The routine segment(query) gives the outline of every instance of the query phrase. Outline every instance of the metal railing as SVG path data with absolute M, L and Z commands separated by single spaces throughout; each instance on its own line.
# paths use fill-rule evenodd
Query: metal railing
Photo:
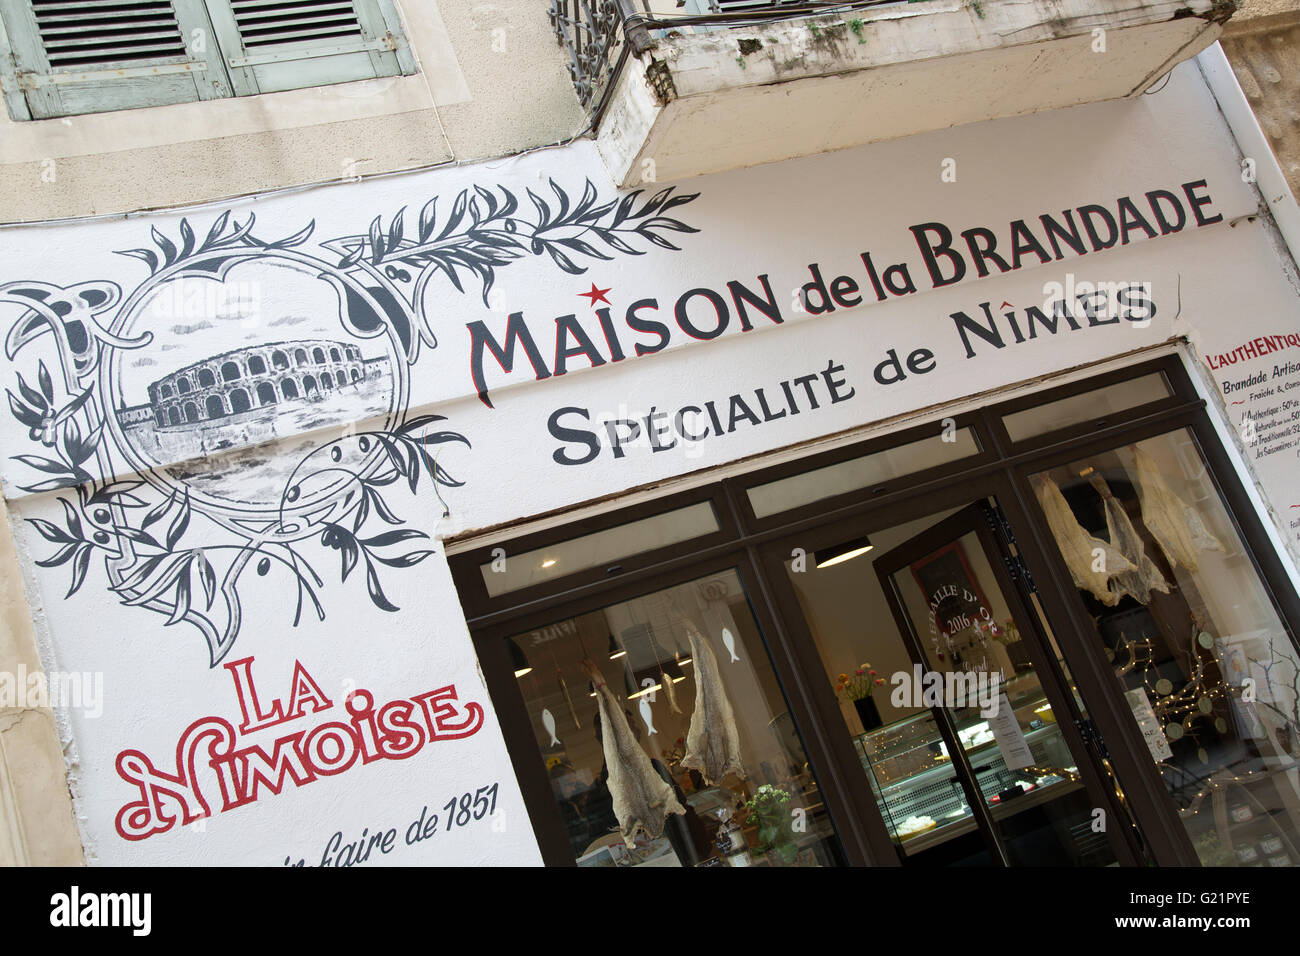
M 620 62 L 626 55 L 627 42 L 624 33 L 624 23 L 634 11 L 630 0 L 551 0 L 550 19 L 560 43 L 565 49 L 569 58 L 568 68 L 580 101 L 588 113 L 594 113 L 603 95 L 617 73 Z

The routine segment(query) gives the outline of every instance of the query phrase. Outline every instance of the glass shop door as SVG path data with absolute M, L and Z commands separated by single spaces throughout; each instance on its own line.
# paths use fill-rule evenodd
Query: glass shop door
M 1012 575 L 1016 559 L 999 531 L 1001 516 L 992 498 L 962 508 L 928 515 L 865 535 L 843 527 L 818 529 L 812 554 L 785 562 L 789 580 L 844 714 L 857 755 L 897 853 L 909 865 L 1044 865 L 1101 866 L 1135 862 L 1136 854 L 1121 831 L 1132 827 L 1118 802 L 1098 744 L 1089 743 L 1087 715 L 1041 617 L 1024 603 Z

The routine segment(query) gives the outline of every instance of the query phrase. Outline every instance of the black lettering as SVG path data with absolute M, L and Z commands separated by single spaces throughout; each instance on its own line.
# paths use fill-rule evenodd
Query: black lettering
M 821 373 L 833 404 L 853 398 L 856 390 L 850 386 L 846 394 L 839 390 L 848 384 L 843 377 L 837 378 L 837 374 L 845 371 L 844 365 L 836 365 L 832 359 L 826 369 Z
M 935 369 L 934 355 L 929 349 L 919 348 L 909 354 L 906 363 L 908 370 L 915 374 L 925 374 Z
M 830 287 L 830 292 L 835 301 L 842 307 L 852 307 L 860 304 L 862 300 L 861 296 L 855 295 L 859 288 L 855 280 L 848 276 L 841 276 L 833 280 Z
M 658 440 L 660 435 L 669 433 L 667 413 L 658 411 L 652 406 L 649 414 L 645 419 L 645 430 L 650 442 L 652 453 L 655 453 L 673 448 L 677 444 L 675 440 L 664 446 Z
M 878 300 L 883 302 L 887 297 L 883 288 L 869 252 L 864 252 L 860 256 L 868 272 L 868 276 Z
M 1140 228 L 1145 232 L 1148 238 L 1155 238 L 1157 234 L 1155 230 L 1143 217 L 1129 197 L 1120 197 L 1117 204 L 1120 214 L 1121 244 L 1127 244 L 1129 240 L 1129 234 L 1133 228 Z
M 1063 210 L 1062 214 L 1070 227 L 1068 231 L 1049 215 L 1040 215 L 1040 221 L 1045 229 L 1056 260 L 1061 260 L 1065 256 L 1061 251 L 1058 240 L 1064 241 L 1077 255 L 1086 255 L 1086 248 L 1083 239 L 1079 234 L 1078 227 L 1070 210 Z
M 642 318 L 636 314 L 641 309 L 646 308 L 658 310 L 657 298 L 639 300 L 628 307 L 625 317 L 625 322 L 633 331 L 650 333 L 658 336 L 659 341 L 653 345 L 643 345 L 638 342 L 635 346 L 636 357 L 657 353 L 666 347 L 670 340 L 670 330 L 668 326 L 659 322 Z
M 689 441 L 699 442 L 709 436 L 708 432 L 698 435 L 688 432 L 685 427 L 685 414 L 690 411 L 696 415 L 702 414 L 702 410 L 695 406 L 686 406 L 679 410 L 674 419 L 674 427 L 678 434 L 683 438 Z
M 906 263 L 898 263 L 891 266 L 885 270 L 883 278 L 886 286 L 896 295 L 915 293 L 916 288 L 910 277 L 910 272 Z
M 746 420 L 755 425 L 761 424 L 758 417 L 752 412 L 739 395 L 734 395 L 730 397 L 729 417 L 727 430 L 728 434 L 734 431 L 738 420 Z
M 611 361 L 616 363 L 623 360 L 625 356 L 613 325 L 609 308 L 601 306 L 596 312 L 605 338 L 610 350 Z
M 817 376 L 815 373 L 797 378 L 793 381 L 797 385 L 802 385 L 809 400 L 811 410 L 816 410 L 819 406 L 816 396 L 811 383 L 815 382 Z
M 500 345 L 494 338 L 483 321 L 477 320 L 466 325 L 471 337 L 471 374 L 480 401 L 488 407 L 493 408 L 484 379 L 483 358 L 485 349 L 494 357 L 504 372 L 511 373 L 514 369 L 516 344 L 521 346 L 533 369 L 537 381 L 549 378 L 551 373 L 547 368 L 523 318 L 522 311 L 508 315 L 505 333 L 505 346 Z
M 878 363 L 873 372 L 873 376 L 880 385 L 890 385 L 898 383 L 906 378 L 906 374 L 894 348 L 887 351 L 887 358 Z
M 1012 251 L 1012 269 L 1020 269 L 1022 253 L 1031 252 L 1037 256 L 1042 264 L 1052 261 L 1050 256 L 1023 220 L 1016 220 L 1011 223 Z
M 952 233 L 944 224 L 936 222 L 929 222 L 908 227 L 914 236 L 921 253 L 934 288 L 940 287 L 958 282 L 965 276 L 966 264 L 962 256 L 952 249 Z M 954 268 L 951 277 L 944 277 L 936 256 L 945 256 Z M 924 234 L 930 232 L 937 234 L 939 240 L 937 244 L 931 244 Z
M 605 364 L 605 360 L 599 353 L 594 344 L 574 315 L 570 314 L 556 318 L 556 348 L 553 374 L 559 376 L 566 373 L 568 358 L 579 355 L 585 356 L 592 367 L 597 367 Z M 566 344 L 571 335 L 577 344 L 571 347 Z
M 1039 324 L 1051 334 L 1056 334 L 1058 330 L 1060 319 L 1064 318 L 1072 329 L 1079 330 L 1079 326 L 1067 309 L 1065 300 L 1057 300 L 1052 303 L 1052 314 L 1050 318 L 1041 310 L 1034 306 L 1030 306 L 1025 309 L 1029 329 L 1028 336 L 1031 340 L 1037 337 L 1036 325 Z
M 1160 228 L 1161 234 L 1165 235 L 1178 232 L 1184 227 L 1186 220 L 1186 214 L 1177 196 L 1171 192 L 1161 189 L 1155 189 L 1145 194 L 1153 214 Z M 1171 223 L 1166 217 L 1160 205 L 1161 199 L 1171 205 L 1173 210 L 1177 215 L 1177 223 Z
M 989 304 L 985 302 L 980 304 L 987 321 L 987 328 L 963 312 L 958 311 L 949 315 L 955 323 L 966 350 L 966 356 L 969 360 L 975 356 L 975 352 L 967 333 L 970 332 L 999 349 L 1004 348 L 1005 343 L 997 329 Z
M 983 277 L 988 276 L 990 272 L 985 264 L 986 260 L 992 260 L 998 267 L 1000 271 L 1004 273 L 1010 270 L 1010 266 L 994 251 L 997 243 L 996 237 L 992 231 L 983 227 L 974 227 L 961 232 L 972 254 L 972 260 L 976 267 L 978 276 Z M 984 241 L 985 245 L 981 246 L 976 239 Z
M 757 277 L 767 298 L 761 298 L 738 281 L 727 282 L 727 287 L 730 292 L 735 305 L 742 331 L 750 331 L 752 328 L 746 308 L 746 304 L 752 305 L 775 324 L 783 324 L 783 318 L 770 285 L 768 275 L 764 274 Z
M 814 280 L 803 285 L 801 289 L 801 295 L 804 308 L 809 314 L 816 315 L 833 312 L 835 307 L 821 275 L 819 264 L 813 263 L 808 266 Z M 815 291 L 821 301 L 814 306 L 811 296 Z
M 1201 207 L 1209 204 L 1213 200 L 1207 195 L 1203 196 L 1196 196 L 1195 189 L 1207 189 L 1206 180 L 1203 179 L 1181 185 L 1187 196 L 1197 223 L 1198 227 L 1216 223 L 1222 221 L 1223 216 L 1219 214 L 1209 218 L 1204 217 L 1201 212 Z
M 1095 205 L 1085 205 L 1078 209 L 1094 251 L 1111 248 L 1118 241 L 1118 231 L 1115 221 L 1108 211 L 1103 207 Z M 1104 222 L 1108 231 L 1107 239 L 1103 241 L 1099 236 L 1093 224 L 1093 215 L 1100 216 Z
M 553 450 L 552 457 L 557 463 L 563 465 L 582 465 L 595 459 L 599 454 L 601 445 L 595 434 L 587 430 L 570 428 L 561 425 L 558 420 L 565 415 L 577 415 L 589 421 L 588 409 L 570 406 L 556 409 L 548 419 L 548 429 L 553 437 L 563 442 L 585 445 L 589 451 L 581 457 L 570 457 L 563 447 Z
M 1089 293 L 1082 293 L 1076 296 L 1091 327 L 1098 327 L 1103 325 L 1116 324 L 1120 321 L 1118 316 L 1103 321 L 1100 317 L 1106 310 L 1108 299 L 1108 294 L 1102 290 Z
M 615 458 L 623 458 L 626 454 L 623 450 L 623 446 L 636 441 L 640 434 L 640 426 L 636 421 L 613 419 L 604 423 Z M 626 426 L 626 434 L 620 435 L 618 426 Z
M 712 289 L 698 288 L 687 291 L 676 302 L 675 313 L 678 326 L 691 337 L 700 340 L 710 340 L 716 338 L 726 330 L 729 320 L 729 310 L 723 297 Z M 701 331 L 691 323 L 687 308 L 690 299 L 699 296 L 709 300 L 715 310 L 717 322 L 716 327 L 710 331 Z
M 786 409 L 781 409 L 779 414 L 774 414 L 768 405 L 764 392 L 762 388 L 755 389 L 759 405 L 762 412 L 764 423 L 785 417 L 787 413 Z

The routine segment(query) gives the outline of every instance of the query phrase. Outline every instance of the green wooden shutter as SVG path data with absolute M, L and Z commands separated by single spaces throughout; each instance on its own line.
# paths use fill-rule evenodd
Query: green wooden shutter
M 11 52 L 16 91 L 6 90 L 9 107 L 17 119 L 50 117 L 170 104 L 233 95 L 202 0 L 0 0 L 0 11 Z
M 407 47 L 396 23 L 386 18 L 378 0 L 205 0 L 225 57 L 225 64 L 237 95 L 281 91 L 400 74 L 408 60 L 397 55 Z

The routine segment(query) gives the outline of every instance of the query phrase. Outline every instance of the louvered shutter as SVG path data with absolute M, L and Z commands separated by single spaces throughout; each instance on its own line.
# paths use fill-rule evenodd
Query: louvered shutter
M 403 73 L 397 50 L 405 45 L 395 24 L 390 27 L 377 0 L 205 0 L 225 57 L 225 64 L 237 95 L 281 91 Z
M 233 95 L 202 0 L 0 0 L 0 11 L 12 54 L 17 90 L 6 97 L 15 118 L 41 118 L 170 104 Z

